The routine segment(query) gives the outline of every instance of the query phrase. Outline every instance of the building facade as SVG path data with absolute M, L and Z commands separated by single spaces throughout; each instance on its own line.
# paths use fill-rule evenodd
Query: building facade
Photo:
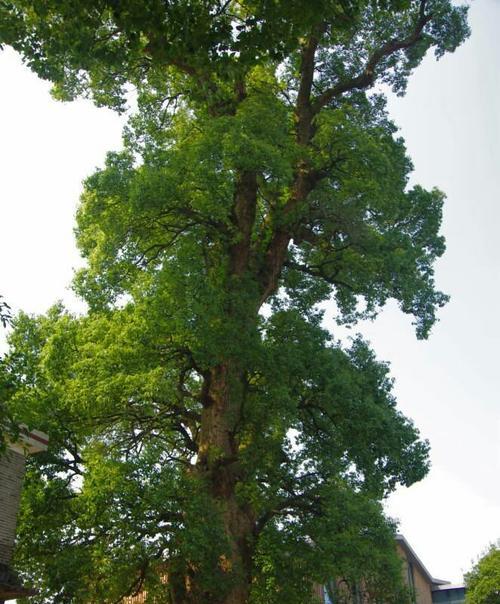
M 409 589 L 414 604 L 465 604 L 465 589 L 463 585 L 453 585 L 448 581 L 434 578 L 429 572 L 403 535 L 397 535 L 396 540 L 397 551 L 402 561 L 402 570 L 404 580 Z M 371 604 L 361 589 L 355 589 L 347 594 L 345 589 L 336 603 L 335 590 L 325 587 L 317 593 L 321 604 L 338 604 L 347 602 L 351 604 Z
M 5 600 L 17 597 L 33 595 L 35 592 L 22 586 L 10 565 L 14 547 L 18 511 L 25 468 L 25 458 L 27 454 L 37 453 L 47 450 L 48 436 L 40 431 L 34 430 L 30 431 L 22 427 L 19 438 L 15 443 L 8 442 L 4 454 L 0 455 L 0 604 Z

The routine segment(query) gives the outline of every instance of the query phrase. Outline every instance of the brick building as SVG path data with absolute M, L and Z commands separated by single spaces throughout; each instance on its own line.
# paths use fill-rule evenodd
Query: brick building
M 465 589 L 463 585 L 453 585 L 448 581 L 434 578 L 429 572 L 403 535 L 397 535 L 396 540 L 397 551 L 402 560 L 402 566 L 403 578 L 409 589 L 414 604 L 465 604 Z M 346 601 L 350 604 L 371 604 L 361 589 L 354 589 L 352 594 L 347 597 L 343 591 L 342 604 Z M 318 593 L 321 604 L 336 604 L 339 600 L 331 590 L 325 588 Z
M 40 452 L 47 449 L 48 439 L 47 435 L 37 430 L 29 431 L 21 428 L 20 438 L 14 443 L 8 442 L 6 451 L 0 458 L 0 604 L 5 600 L 22 596 L 33 595 L 33 591 L 22 586 L 10 565 L 14 548 L 17 516 L 25 468 L 25 455 Z

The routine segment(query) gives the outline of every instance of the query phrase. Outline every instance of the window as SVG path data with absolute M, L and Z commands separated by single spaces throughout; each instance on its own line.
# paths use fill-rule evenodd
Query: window
M 326 604 L 334 604 L 335 600 L 334 594 L 335 590 L 335 586 L 333 582 L 331 580 L 329 584 L 324 586 L 323 588 L 324 602 Z

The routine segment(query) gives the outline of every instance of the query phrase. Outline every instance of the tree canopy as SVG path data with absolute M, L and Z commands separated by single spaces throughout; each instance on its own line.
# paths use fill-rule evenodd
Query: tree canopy
M 492 544 L 482 557 L 479 559 L 470 572 L 465 575 L 466 591 L 466 600 L 467 604 L 498 604 L 500 601 L 500 548 L 498 544 Z
M 86 180 L 77 217 L 76 239 L 88 266 L 76 275 L 74 288 L 88 303 L 89 313 L 77 318 L 57 305 L 44 317 L 17 316 L 6 363 L 16 385 L 7 398 L 13 416 L 50 434 L 50 450 L 30 463 L 20 526 L 18 565 L 41 588 L 40 603 L 116 602 L 141 590 L 169 604 L 305 603 L 312 598 L 312 585 L 338 576 L 354 583 L 362 578 L 376 602 L 402 602 L 392 523 L 383 516 L 380 501 L 399 484 L 408 485 L 424 477 L 428 467 L 428 445 L 396 407 L 387 368 L 359 336 L 344 347 L 323 327 L 323 308 L 328 301 L 339 325 L 374 316 L 390 298 L 414 319 L 417 337 L 426 337 L 447 297 L 435 288 L 432 264 L 445 251 L 440 229 L 443 193 L 408 185 L 412 164 L 386 110 L 380 83 L 403 94 L 409 75 L 431 48 L 439 58 L 467 37 L 466 9 L 446 0 L 190 1 L 91 0 L 84 2 L 16 0 L 0 2 L 0 42 L 13 46 L 36 73 L 54 83 L 53 94 L 64 101 L 81 95 L 121 112 L 132 95 L 138 105 L 124 132 L 124 149 L 108 154 L 105 166 Z

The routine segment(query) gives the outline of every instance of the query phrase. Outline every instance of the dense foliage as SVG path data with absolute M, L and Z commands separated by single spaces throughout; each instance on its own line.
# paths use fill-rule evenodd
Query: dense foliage
M 339 324 L 374 315 L 391 298 L 413 317 L 418 337 L 426 337 L 446 296 L 434 288 L 433 263 L 445 250 L 439 231 L 443 194 L 407 184 L 412 166 L 386 112 L 384 96 L 371 87 L 382 82 L 402 94 L 409 75 L 431 47 L 438 57 L 454 48 L 467 36 L 466 10 L 445 0 L 208 1 L 4 0 L 0 3 L 0 40 L 20 51 L 31 68 L 54 83 L 54 96 L 67 100 L 83 94 L 121 112 L 132 89 L 139 105 L 125 130 L 123 150 L 108 154 L 105 167 L 87 179 L 77 217 L 77 240 L 88 266 L 75 278 L 75 288 L 89 305 L 88 315 L 76 318 L 57 305 L 44 317 L 18 316 L 6 362 L 17 386 L 8 397 L 13 416 L 50 433 L 50 451 L 30 463 L 20 529 L 18 564 L 40 587 L 39 603 L 115 602 L 142 589 L 166 603 L 306 603 L 312 596 L 312 585 L 336 577 L 363 583 L 376 602 L 403 602 L 397 591 L 401 574 L 393 543 L 393 526 L 382 514 L 380 500 L 400 484 L 409 485 L 426 475 L 428 447 L 410 421 L 397 412 L 387 368 L 359 337 L 343 348 L 322 326 L 322 309 L 328 300 Z
M 500 548 L 498 544 L 496 545 L 491 545 L 487 552 L 479 559 L 470 572 L 465 575 L 466 589 L 466 604 L 498 604 L 500 601 Z

